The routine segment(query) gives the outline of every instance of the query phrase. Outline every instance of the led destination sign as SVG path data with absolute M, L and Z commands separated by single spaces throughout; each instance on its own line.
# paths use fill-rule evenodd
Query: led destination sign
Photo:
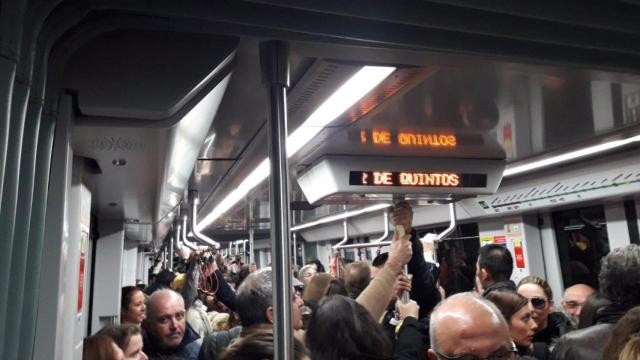
M 349 185 L 372 186 L 420 187 L 470 188 L 477 188 L 486 187 L 487 179 L 487 174 L 463 174 L 452 172 L 403 172 L 381 171 L 350 171 L 349 180 Z
M 395 145 L 402 147 L 410 147 L 442 149 L 454 149 L 461 145 L 482 145 L 482 137 L 474 134 L 455 134 L 447 132 L 424 132 L 402 131 L 384 130 L 380 129 L 368 130 L 363 129 L 359 132 L 360 137 L 359 141 L 363 144 L 371 144 L 376 146 Z

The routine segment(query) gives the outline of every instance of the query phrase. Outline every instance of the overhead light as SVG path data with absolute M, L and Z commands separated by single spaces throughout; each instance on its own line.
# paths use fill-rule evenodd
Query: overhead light
M 333 222 L 344 219 L 353 217 L 367 213 L 390 207 L 392 205 L 383 203 L 381 204 L 377 204 L 367 207 L 355 210 L 348 211 L 325 217 L 317 220 L 302 224 L 291 228 L 291 231 L 297 231 L 312 227 L 323 224 Z
M 113 165 L 117 167 L 120 167 L 126 165 L 126 160 L 122 158 L 118 158 L 120 159 L 114 159 L 112 162 Z
M 609 150 L 640 141 L 640 134 L 626 139 L 617 140 L 596 145 L 559 155 L 517 166 L 511 167 L 509 165 L 502 175 L 505 177 L 513 175 L 562 163 Z
M 395 67 L 365 66 L 349 79 L 308 117 L 301 126 L 292 133 L 287 139 L 287 156 L 290 157 L 298 151 L 327 125 L 333 121 L 341 114 L 369 92 L 395 70 Z M 212 223 L 242 199 L 256 186 L 266 179 L 270 173 L 269 159 L 265 158 L 248 176 L 239 186 L 225 197 L 196 227 L 201 230 Z

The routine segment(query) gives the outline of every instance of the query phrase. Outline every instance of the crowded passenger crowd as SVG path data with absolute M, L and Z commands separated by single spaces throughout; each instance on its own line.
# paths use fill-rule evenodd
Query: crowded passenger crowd
M 373 262 L 359 261 L 345 264 L 340 257 L 333 260 L 327 273 L 319 260 L 312 259 L 300 269 L 292 271 L 293 292 L 291 325 L 294 331 L 294 359 L 331 360 L 369 359 L 494 360 L 533 359 L 543 360 L 640 359 L 640 246 L 636 245 L 615 249 L 602 259 L 598 284 L 575 284 L 565 289 L 562 303 L 557 308 L 550 285 L 543 278 L 528 275 L 517 283 L 512 282 L 513 258 L 507 248 L 497 244 L 486 245 L 480 248 L 476 265 L 476 286 L 474 291 L 446 295 L 438 283 L 439 267 L 427 254 L 423 243 L 412 226 L 413 210 L 403 201 L 394 207 L 392 214 L 394 224 L 405 227 L 406 236 L 395 235 L 387 253 L 378 254 Z M 132 286 L 122 288 L 120 325 L 109 325 L 84 341 L 84 359 L 171 359 L 200 360 L 272 359 L 274 354 L 272 273 L 269 267 L 258 269 L 252 264 L 231 263 L 218 255 L 193 253 L 179 273 L 166 269 L 157 274 L 154 283 L 143 289 Z M 411 300 L 401 301 L 407 291 Z

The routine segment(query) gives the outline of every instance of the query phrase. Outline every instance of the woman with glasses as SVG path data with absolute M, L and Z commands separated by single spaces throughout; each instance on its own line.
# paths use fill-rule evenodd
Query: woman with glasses
M 508 323 L 511 337 L 516 346 L 519 355 L 533 355 L 534 359 L 545 360 L 549 357 L 549 352 L 544 343 L 533 343 L 534 336 L 538 327 L 537 323 L 533 319 L 533 308 L 527 298 L 519 294 L 509 291 L 495 291 L 486 295 L 486 298 L 496 305 Z
M 549 346 L 554 342 L 552 341 L 572 330 L 570 323 L 564 314 L 558 312 L 554 312 L 553 301 L 553 293 L 548 283 L 544 279 L 534 276 L 526 276 L 518 284 L 516 292 L 528 299 L 533 309 L 533 320 L 537 323 L 538 327 L 536 334 L 533 340 L 535 342 L 543 342 Z

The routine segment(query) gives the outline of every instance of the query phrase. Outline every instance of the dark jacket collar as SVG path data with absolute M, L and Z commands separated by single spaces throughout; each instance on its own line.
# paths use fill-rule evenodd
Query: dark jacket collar
M 182 342 L 178 346 L 178 347 L 169 351 L 164 351 L 158 348 L 156 340 L 146 331 L 143 331 L 143 351 L 148 355 L 171 354 L 179 353 L 183 351 L 189 344 L 199 339 L 199 336 L 195 330 L 187 323 L 185 323 L 185 331 Z
M 511 291 L 515 291 L 516 289 L 516 285 L 513 281 L 509 280 L 505 281 L 504 281 L 496 283 L 485 289 L 483 293 L 483 297 L 493 291 L 500 290 L 504 291 L 506 290 Z
M 632 306 L 628 305 L 611 303 L 611 304 L 603 307 L 598 310 L 595 317 L 596 324 L 613 324 L 617 322 Z

